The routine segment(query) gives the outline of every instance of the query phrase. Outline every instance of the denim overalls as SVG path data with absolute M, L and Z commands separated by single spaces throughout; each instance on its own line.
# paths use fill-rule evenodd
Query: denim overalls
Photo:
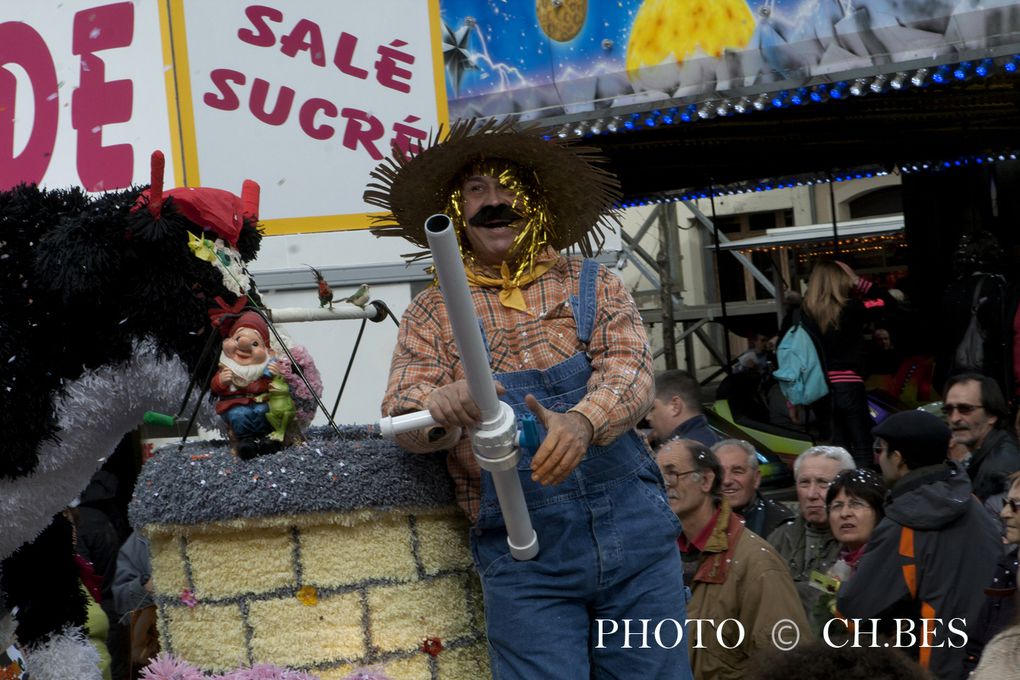
M 541 550 L 535 559 L 517 562 L 510 554 L 490 472 L 482 471 L 482 499 L 480 515 L 471 535 L 472 554 L 482 581 L 492 673 L 495 680 L 554 678 L 558 680 L 600 678 L 691 679 L 686 638 L 677 643 L 676 621 L 682 626 L 687 612 L 677 538 L 681 528 L 663 493 L 660 472 L 633 429 L 607 446 L 591 446 L 580 464 L 562 484 L 546 487 L 531 481 L 531 452 L 523 451 L 517 468 Z M 519 416 L 530 413 L 524 403 L 525 394 L 532 394 L 548 409 L 563 413 L 585 397 L 591 370 L 589 356 L 583 351 L 547 369 L 495 374 L 507 391 L 503 398 Z M 571 295 L 571 306 L 580 341 L 588 345 L 596 319 L 598 263 L 586 259 L 582 268 L 579 298 Z M 655 626 L 664 621 L 660 645 L 654 637 Z M 630 619 L 630 638 L 623 637 L 624 619 Z M 643 641 L 641 619 L 649 620 Z M 610 635 L 614 622 L 619 632 Z

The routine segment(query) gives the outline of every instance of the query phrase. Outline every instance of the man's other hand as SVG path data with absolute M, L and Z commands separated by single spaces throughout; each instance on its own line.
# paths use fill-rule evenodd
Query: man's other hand
M 481 420 L 480 410 L 471 395 L 468 386 L 467 381 L 463 379 L 435 389 L 425 400 L 425 406 L 436 423 L 448 429 L 456 427 L 475 427 Z M 499 382 L 495 383 L 497 394 L 502 394 L 506 391 Z
M 593 437 L 593 426 L 585 416 L 576 412 L 559 413 L 544 408 L 535 397 L 529 394 L 525 398 L 526 405 L 547 430 L 547 435 L 532 460 L 532 480 L 547 486 L 562 483 L 583 458 Z

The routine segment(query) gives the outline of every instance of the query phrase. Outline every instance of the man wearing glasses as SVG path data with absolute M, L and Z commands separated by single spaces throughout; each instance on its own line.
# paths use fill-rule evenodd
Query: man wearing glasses
M 745 677 L 745 665 L 755 650 L 774 648 L 772 634 L 779 621 L 792 621 L 806 637 L 809 625 L 790 577 L 782 560 L 763 539 L 746 528 L 738 515 L 733 512 L 722 491 L 723 470 L 719 460 L 711 450 L 693 439 L 674 439 L 666 442 L 657 452 L 656 459 L 665 481 L 670 507 L 681 521 L 683 534 L 678 540 L 684 563 L 684 582 L 692 591 L 687 613 L 689 619 L 703 621 L 704 625 L 687 624 L 688 648 L 694 677 L 718 680 L 740 680 Z M 721 624 L 727 620 L 737 620 L 739 626 Z
M 945 399 L 942 409 L 952 433 L 953 441 L 965 447 L 969 454 L 963 463 L 972 482 L 974 494 L 983 502 L 990 496 L 1003 493 L 1006 489 L 1008 475 L 1020 469 L 1020 450 L 1012 434 L 1008 430 L 1008 407 L 996 380 L 974 372 L 955 376 L 948 380 L 944 391 Z
M 890 490 L 884 506 L 885 515 L 875 529 L 858 564 L 856 575 L 839 589 L 837 609 L 846 618 L 879 619 L 878 632 L 892 635 L 893 643 L 911 653 L 922 666 L 941 679 L 961 676 L 965 642 L 954 630 L 966 633 L 979 611 L 984 588 L 991 577 L 1002 548 L 997 525 L 971 493 L 971 481 L 958 462 L 946 459 L 951 431 L 939 417 L 916 409 L 894 414 L 873 429 L 881 472 Z M 901 633 L 910 628 L 914 639 Z

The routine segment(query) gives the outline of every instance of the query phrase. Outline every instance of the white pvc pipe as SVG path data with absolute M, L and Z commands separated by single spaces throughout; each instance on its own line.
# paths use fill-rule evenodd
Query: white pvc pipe
M 337 303 L 331 308 L 324 307 L 320 308 L 278 308 L 266 311 L 271 320 L 275 323 L 290 323 L 328 320 L 373 319 L 378 315 L 379 311 L 373 304 L 369 303 L 364 308 L 348 303 Z
M 427 409 L 398 416 L 390 416 L 382 417 L 378 423 L 380 433 L 384 438 L 391 439 L 400 434 L 420 429 L 433 427 L 437 424 Z
M 499 413 L 499 401 L 491 375 L 488 359 L 464 270 L 458 243 L 452 222 L 448 216 L 437 213 L 426 220 L 425 229 L 441 291 L 446 302 L 447 313 L 461 358 L 472 397 L 480 409 L 482 422 L 495 419 Z
M 533 528 L 516 466 L 520 457 L 516 420 L 512 408 L 499 400 L 467 281 L 453 224 L 447 215 L 437 214 L 426 219 L 425 230 L 442 293 L 471 396 L 481 412 L 481 421 L 478 428 L 471 432 L 472 447 L 479 466 L 491 473 L 507 533 L 507 540 L 511 554 L 517 560 L 531 560 L 539 551 L 537 535 Z

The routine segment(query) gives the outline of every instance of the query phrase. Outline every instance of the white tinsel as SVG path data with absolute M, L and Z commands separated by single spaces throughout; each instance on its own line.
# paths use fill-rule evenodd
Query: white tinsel
M 32 474 L 15 480 L 0 480 L 0 559 L 5 558 L 21 545 L 34 539 L 49 523 L 52 516 L 60 511 L 87 486 L 92 476 L 112 453 L 124 435 L 140 425 L 146 410 L 175 413 L 186 390 L 189 376 L 184 364 L 176 357 L 171 360 L 158 356 L 154 342 L 144 341 L 135 344 L 132 358 L 123 364 L 101 366 L 66 386 L 65 397 L 54 405 L 59 424 L 59 443 L 46 442 L 40 447 L 38 466 Z M 211 408 L 205 403 L 202 424 L 210 425 L 216 420 Z
M 249 292 L 251 285 L 250 277 L 244 268 L 244 264 L 238 251 L 228 245 L 221 239 L 215 239 L 214 248 L 217 256 L 211 264 L 221 273 L 223 285 L 237 296 L 245 295 Z M 224 264 L 219 255 L 225 256 L 229 264 Z
M 99 666 L 101 657 L 95 648 L 88 640 L 80 627 L 68 627 L 59 634 L 52 636 L 45 642 L 23 651 L 26 663 L 26 669 L 33 680 L 102 680 L 102 673 Z

